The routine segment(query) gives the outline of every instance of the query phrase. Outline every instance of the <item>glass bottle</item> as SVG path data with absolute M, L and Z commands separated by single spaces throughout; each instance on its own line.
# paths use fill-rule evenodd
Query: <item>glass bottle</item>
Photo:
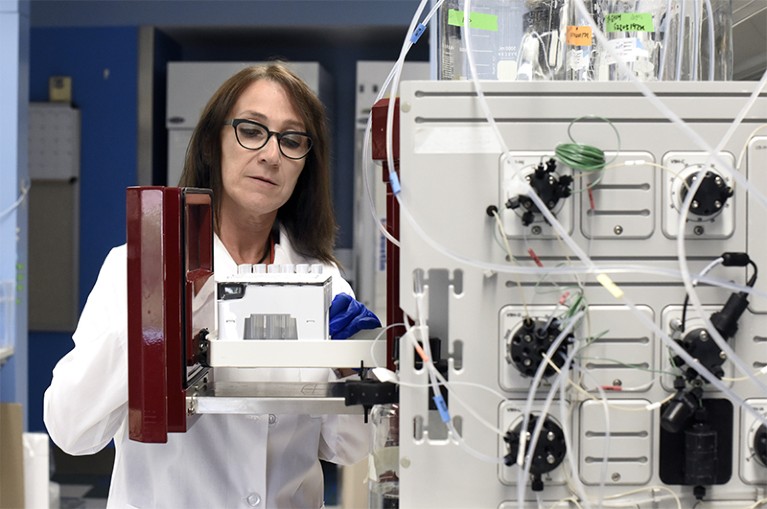
M 595 14 L 593 0 L 582 0 L 582 7 L 585 8 L 586 14 L 576 0 L 569 0 L 567 8 L 567 25 L 565 35 L 565 79 L 573 81 L 593 81 L 595 77 L 595 61 L 597 45 L 597 40 L 589 21 L 592 17 L 597 23 L 600 17 Z
M 564 34 L 567 16 L 566 5 L 566 0 L 526 0 L 527 11 L 523 17 L 524 34 L 520 46 L 517 68 L 517 80 L 523 81 L 542 80 L 557 80 L 563 78 L 564 68 Z

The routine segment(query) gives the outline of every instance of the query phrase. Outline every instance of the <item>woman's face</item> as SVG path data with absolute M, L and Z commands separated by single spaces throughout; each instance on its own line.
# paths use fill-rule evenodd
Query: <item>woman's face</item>
M 222 215 L 233 213 L 246 217 L 259 216 L 276 212 L 290 197 L 305 163 L 305 158 L 297 160 L 286 158 L 280 151 L 277 137 L 272 135 L 264 147 L 253 151 L 245 148 L 238 143 L 233 127 L 226 125 L 222 130 L 221 140 L 222 146 L 221 166 L 223 194 L 221 204 Z M 252 120 L 264 125 L 271 131 L 306 131 L 306 127 L 280 84 L 262 78 L 248 86 L 236 102 L 227 120 L 238 119 Z

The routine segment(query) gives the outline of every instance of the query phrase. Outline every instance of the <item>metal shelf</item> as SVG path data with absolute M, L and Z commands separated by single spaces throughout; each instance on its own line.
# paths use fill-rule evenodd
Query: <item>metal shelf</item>
M 360 405 L 346 406 L 344 402 L 343 383 L 271 382 L 218 382 L 206 391 L 187 398 L 187 403 L 192 414 L 348 414 L 360 414 L 364 411 Z

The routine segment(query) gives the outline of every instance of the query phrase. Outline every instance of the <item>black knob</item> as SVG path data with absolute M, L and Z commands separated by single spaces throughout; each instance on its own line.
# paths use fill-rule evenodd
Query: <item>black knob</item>
M 729 187 L 721 176 L 711 171 L 707 171 L 691 202 L 689 210 L 691 214 L 703 217 L 709 217 L 715 215 L 721 211 L 729 197 L 733 194 L 732 188 Z M 682 203 L 686 198 L 689 190 L 695 182 L 700 173 L 696 173 L 689 176 L 685 179 L 685 185 L 681 192 L 681 197 Z

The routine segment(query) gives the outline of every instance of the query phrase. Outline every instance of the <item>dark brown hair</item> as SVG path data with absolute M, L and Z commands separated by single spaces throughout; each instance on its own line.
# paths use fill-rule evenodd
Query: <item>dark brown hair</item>
M 209 100 L 191 137 L 179 186 L 206 188 L 213 190 L 214 204 L 214 224 L 218 232 L 220 203 L 215 198 L 222 193 L 221 158 L 221 130 L 237 100 L 247 87 L 258 80 L 270 80 L 283 87 L 313 140 L 313 147 L 308 155 L 291 197 L 278 211 L 277 220 L 285 229 L 296 252 L 326 262 L 338 263 L 333 254 L 333 250 L 337 228 L 331 198 L 329 160 L 330 142 L 325 109 L 315 93 L 296 75 L 281 63 L 271 63 L 267 65 L 245 68 L 226 80 Z

